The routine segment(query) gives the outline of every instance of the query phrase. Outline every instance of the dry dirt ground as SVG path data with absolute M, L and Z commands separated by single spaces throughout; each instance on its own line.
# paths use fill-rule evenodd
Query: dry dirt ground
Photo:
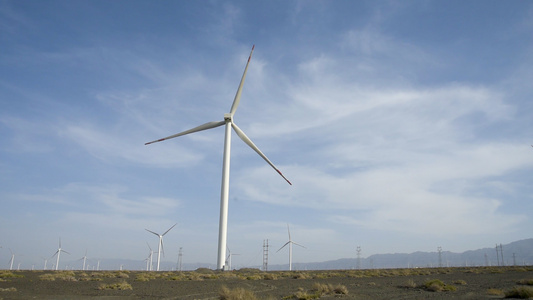
M 253 293 L 255 299 L 485 299 L 504 299 L 504 292 L 511 290 L 516 286 L 530 288 L 524 282 L 533 281 L 533 267 L 468 267 L 462 268 L 395 269 L 381 270 L 299 271 L 285 272 L 261 272 L 257 270 L 243 270 L 228 272 L 216 272 L 204 269 L 191 272 L 154 272 L 120 271 L 0 271 L 0 299 L 189 299 L 220 299 L 220 292 L 224 285 L 232 292 L 240 288 Z M 345 287 L 345 294 L 326 293 L 321 295 L 315 290 L 318 284 Z M 442 281 L 450 291 L 432 291 L 423 286 L 430 280 L 436 279 Z M 246 295 L 243 299 L 254 298 Z

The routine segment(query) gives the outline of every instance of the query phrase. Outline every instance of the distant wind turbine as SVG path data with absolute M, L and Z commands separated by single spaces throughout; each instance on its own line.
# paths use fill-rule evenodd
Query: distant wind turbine
M 231 127 L 235 131 L 238 136 L 250 147 L 255 151 L 280 175 L 291 185 L 293 185 L 244 133 L 234 122 L 233 117 L 240 102 L 241 94 L 247 71 L 252 55 L 255 46 L 253 46 L 249 57 L 235 97 L 229 113 L 224 114 L 224 120 L 209 122 L 188 130 L 163 138 L 146 143 L 145 145 L 163 141 L 196 132 L 214 128 L 225 125 L 225 134 L 223 160 L 220 209 L 219 232 L 217 267 L 218 270 L 224 270 L 228 267 L 225 263 L 226 255 L 228 206 L 229 188 L 230 157 L 231 139 Z
M 48 259 L 43 257 L 40 258 L 44 260 L 44 265 L 43 270 L 46 270 L 47 266 L 47 263 Z
M 83 257 L 78 260 L 83 260 L 83 265 L 82 270 L 85 270 L 86 266 L 87 254 L 87 248 L 84 256 L 85 257 Z
M 55 267 L 55 270 L 58 270 L 60 257 L 61 252 L 63 252 L 70 255 L 70 253 L 66 251 L 61 248 L 61 239 L 59 239 L 59 245 L 58 249 L 55 253 L 51 258 L 52 258 L 56 255 L 57 255 L 57 259 Z
M 15 252 L 14 254 L 10 248 L 9 249 L 11 253 L 10 266 L 10 270 L 12 270 L 15 256 Z
M 288 231 L 289 241 L 282 246 L 277 252 L 278 252 L 284 248 L 285 246 L 289 245 L 289 271 L 293 270 L 292 269 L 292 244 L 294 244 L 304 248 L 306 248 L 306 247 L 299 244 L 293 241 L 292 242 L 290 231 L 288 223 L 287 225 Z
M 150 252 L 148 258 L 146 259 L 147 263 L 147 267 L 146 271 L 152 271 L 153 263 L 152 264 L 153 256 L 153 251 L 151 247 L 150 247 L 148 243 L 147 242 L 148 248 L 149 246 Z
M 157 268 L 156 270 L 159 271 L 160 265 L 160 257 L 162 249 L 164 254 L 163 243 L 163 236 L 169 232 L 172 228 L 178 224 L 176 223 L 171 227 L 164 233 L 163 234 L 159 234 L 150 230 L 146 229 L 145 230 L 159 237 L 158 249 L 158 253 Z

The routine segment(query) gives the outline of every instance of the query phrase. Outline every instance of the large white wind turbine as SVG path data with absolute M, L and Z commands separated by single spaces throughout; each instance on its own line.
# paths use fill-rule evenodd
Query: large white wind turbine
M 244 133 L 234 122 L 233 117 L 240 102 L 241 94 L 247 71 L 252 55 L 255 46 L 253 46 L 250 54 L 236 94 L 229 113 L 224 114 L 224 120 L 220 121 L 209 122 L 191 129 L 160 139 L 146 143 L 145 145 L 163 141 L 188 134 L 213 128 L 225 125 L 225 134 L 223 160 L 222 175 L 220 210 L 219 233 L 218 249 L 217 269 L 222 270 L 227 269 L 227 265 L 225 265 L 226 253 L 227 229 L 228 204 L 229 188 L 230 155 L 231 141 L 231 127 L 235 131 L 238 136 L 250 147 L 255 151 L 290 184 L 293 185 Z
M 293 270 L 292 269 L 292 244 L 294 244 L 304 248 L 306 248 L 306 247 L 299 244 L 293 241 L 292 242 L 290 231 L 288 223 L 287 225 L 288 231 L 289 241 L 282 246 L 277 252 L 278 252 L 284 248 L 285 246 L 289 245 L 289 271 Z
M 162 249 L 164 253 L 163 244 L 163 236 L 170 231 L 173 227 L 177 225 L 177 223 L 171 227 L 164 233 L 163 234 L 159 234 L 150 230 L 146 229 L 145 230 L 158 236 L 159 238 L 158 248 L 158 252 L 157 269 L 155 270 L 159 271 L 160 265 L 160 257 Z
M 59 239 L 59 245 L 58 249 L 51 258 L 52 258 L 56 255 L 57 255 L 57 259 L 55 267 L 55 270 L 58 270 L 60 256 L 61 252 L 63 252 L 67 254 L 71 254 L 70 253 L 66 251 L 61 248 L 61 239 Z

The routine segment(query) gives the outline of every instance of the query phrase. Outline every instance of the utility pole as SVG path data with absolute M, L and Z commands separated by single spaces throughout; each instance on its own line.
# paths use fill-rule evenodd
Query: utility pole
M 268 247 L 269 247 L 268 243 L 268 239 L 267 239 L 263 241 L 263 271 L 268 271 Z
M 485 266 L 488 267 L 489 266 L 489 262 L 487 253 L 484 254 L 485 262 Z
M 358 245 L 356 250 L 357 254 L 357 264 L 356 268 L 359 269 L 361 269 L 361 247 L 359 246 Z
M 501 256 L 502 266 L 506 266 L 505 265 L 503 253 L 503 246 L 500 242 L 500 252 Z
M 179 249 L 177 265 L 177 271 L 182 271 L 182 258 L 183 254 L 182 251 L 182 247 L 179 248 Z
M 516 266 L 516 253 L 513 253 L 513 265 Z
M 442 266 L 442 248 L 440 245 L 437 249 L 438 251 L 438 256 L 439 268 L 443 267 Z

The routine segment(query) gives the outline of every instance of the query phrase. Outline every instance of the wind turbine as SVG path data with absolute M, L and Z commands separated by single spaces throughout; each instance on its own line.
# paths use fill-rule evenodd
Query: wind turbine
M 66 254 L 70 254 L 70 253 L 66 251 L 61 248 L 61 239 L 59 239 L 59 245 L 58 249 L 51 258 L 52 258 L 56 255 L 57 255 L 57 259 L 55 267 L 55 270 L 58 270 L 60 256 L 61 252 L 65 252 Z
M 145 230 L 158 236 L 159 237 L 158 250 L 157 270 L 158 271 L 159 271 L 160 263 L 160 258 L 162 248 L 164 254 L 163 243 L 163 236 L 170 231 L 173 227 L 177 225 L 177 223 L 171 227 L 164 233 L 163 234 L 159 234 L 150 230 L 146 229 Z
M 147 244 L 150 250 L 150 253 L 147 259 L 146 258 L 147 263 L 147 267 L 146 271 L 152 271 L 153 265 L 152 261 L 153 257 L 153 251 L 151 247 L 150 247 L 148 243 Z
M 306 248 L 306 247 L 299 244 L 293 241 L 292 241 L 290 233 L 289 225 L 287 224 L 288 231 L 289 241 L 282 246 L 276 253 L 283 249 L 285 246 L 289 245 L 289 271 L 293 270 L 292 269 L 292 244 L 294 244 L 304 248 Z
M 10 269 L 8 270 L 12 270 L 15 256 L 15 252 L 14 254 L 10 248 L 9 249 L 11 253 L 10 265 Z
M 78 260 L 83 260 L 83 266 L 82 270 L 85 270 L 87 257 L 87 248 L 84 256 L 85 257 L 83 257 Z
M 243 86 L 248 68 L 255 45 L 254 44 L 251 51 L 242 77 L 237 91 L 229 113 L 224 114 L 224 120 L 209 122 L 185 131 L 163 138 L 146 143 L 145 145 L 163 141 L 196 132 L 214 128 L 225 125 L 225 132 L 222 175 L 220 209 L 219 232 L 218 250 L 217 267 L 218 270 L 223 270 L 228 267 L 224 265 L 226 256 L 227 232 L 228 203 L 229 191 L 230 152 L 231 144 L 231 127 L 235 131 L 238 136 L 250 147 L 256 152 L 291 185 L 293 185 L 244 133 L 234 122 L 233 117 L 239 105 Z
M 47 266 L 47 263 L 48 259 L 43 257 L 40 258 L 44 260 L 44 265 L 43 270 L 46 270 Z

